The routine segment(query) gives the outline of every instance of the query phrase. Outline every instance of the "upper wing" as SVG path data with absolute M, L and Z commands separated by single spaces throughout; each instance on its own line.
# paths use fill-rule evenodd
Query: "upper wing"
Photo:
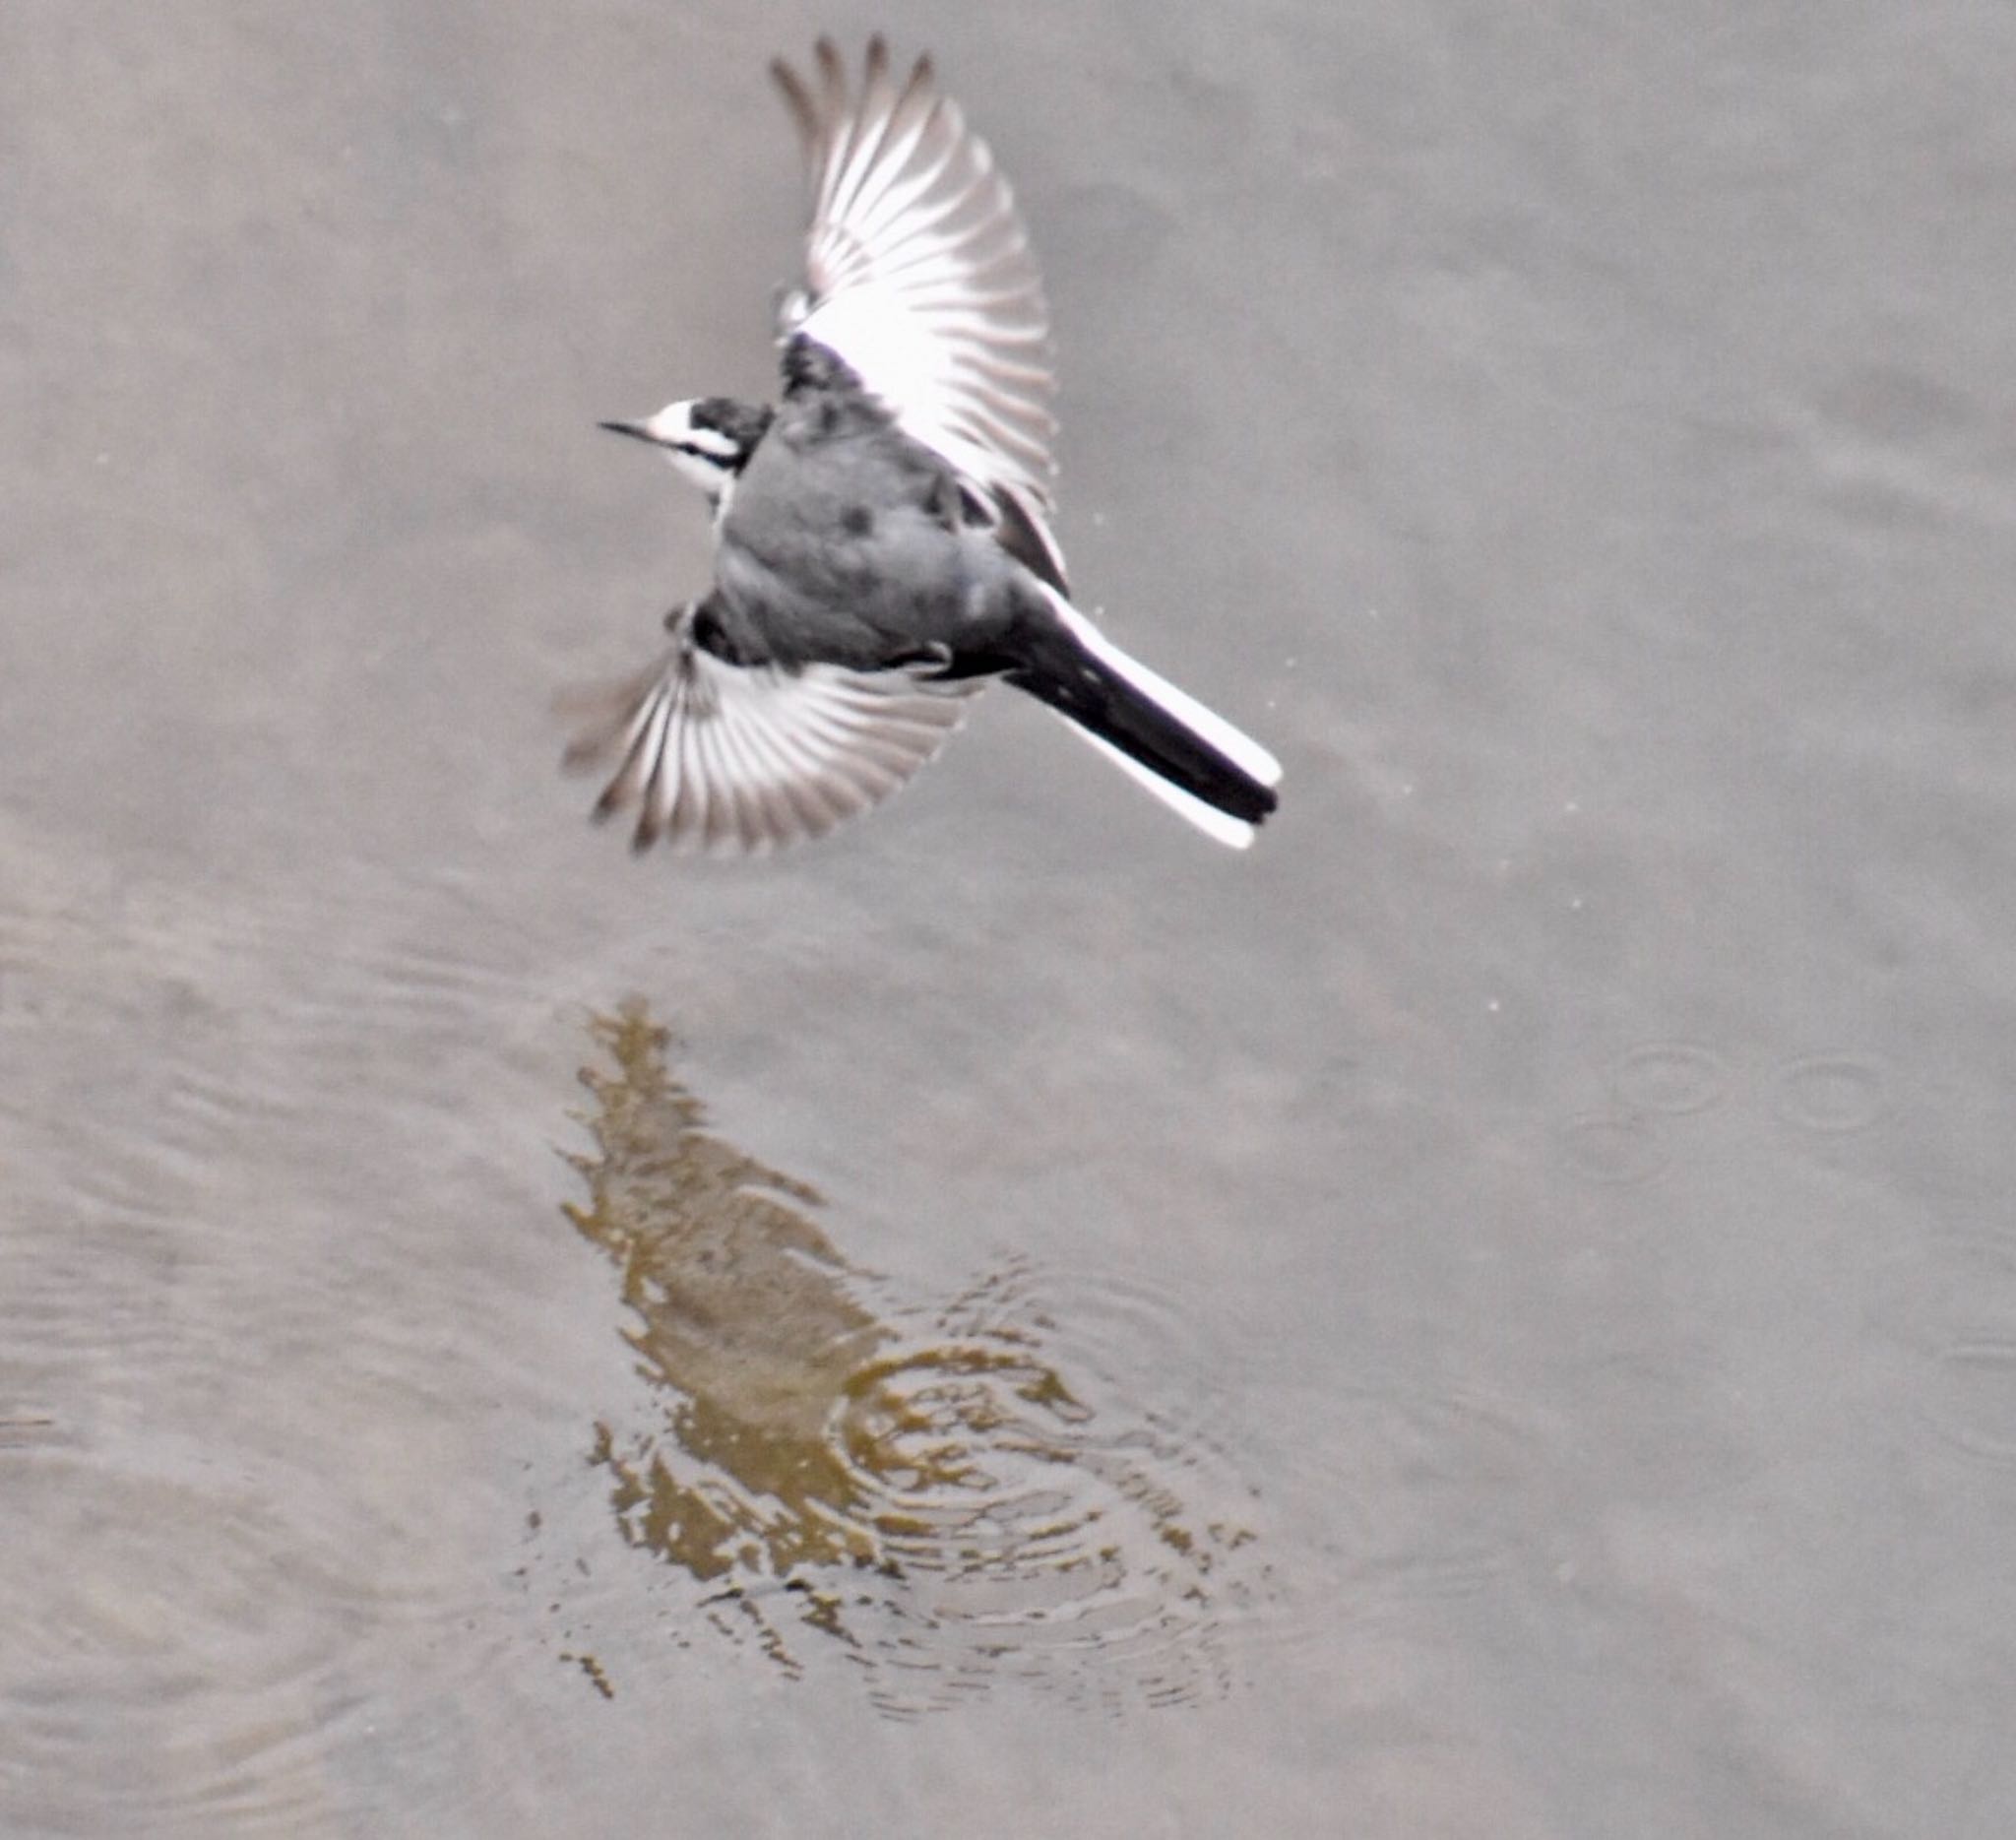
M 573 694 L 562 701 L 584 724 L 565 758 L 578 771 L 618 763 L 594 812 L 599 820 L 634 804 L 638 812 L 633 844 L 641 851 L 664 836 L 677 850 L 751 855 L 819 835 L 881 801 L 911 778 L 958 726 L 976 683 L 936 680 L 900 668 L 865 673 L 818 664 L 797 670 L 732 665 L 696 646 L 684 630 L 673 653 L 642 675 L 606 690 Z
M 937 92 L 929 59 L 920 57 L 901 87 L 891 77 L 887 48 L 879 34 L 869 41 L 862 89 L 854 95 L 833 42 L 819 40 L 815 81 L 809 83 L 780 59 L 771 68 L 798 127 L 805 155 L 810 208 L 804 290 L 787 302 L 782 332 L 799 332 L 834 351 L 892 412 L 905 432 L 936 451 L 961 476 L 1037 527 L 1040 548 L 1054 552 L 1047 529 L 1053 475 L 1047 310 L 1024 224 L 984 143 L 968 128 L 957 105 Z

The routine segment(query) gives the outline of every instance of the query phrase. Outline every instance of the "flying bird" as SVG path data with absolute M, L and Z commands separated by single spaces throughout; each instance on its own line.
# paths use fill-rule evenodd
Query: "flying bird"
M 1242 849 L 1276 804 L 1281 766 L 1265 748 L 1113 644 L 1073 603 L 1054 533 L 1047 308 L 1022 218 L 990 155 L 921 57 L 900 81 L 881 37 L 870 39 L 858 88 L 830 40 L 820 40 L 809 79 L 779 59 L 770 68 L 802 139 L 809 202 L 803 284 L 782 299 L 778 329 L 784 391 L 775 408 L 714 397 L 676 401 L 647 419 L 600 424 L 656 446 L 713 505 L 715 577 L 708 592 L 667 615 L 670 651 L 631 681 L 564 699 L 582 725 L 566 758 L 575 769 L 613 769 L 595 815 L 635 811 L 634 845 L 752 854 L 819 835 L 886 798 L 937 752 L 978 691 L 999 679 L 1037 698 L 1148 790 L 1213 839 Z

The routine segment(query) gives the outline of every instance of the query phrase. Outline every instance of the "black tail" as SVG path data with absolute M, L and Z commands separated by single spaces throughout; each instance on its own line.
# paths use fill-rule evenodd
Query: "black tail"
M 1058 620 L 1040 622 L 1007 680 L 1058 712 L 1150 790 L 1208 834 L 1234 847 L 1245 847 L 1255 828 L 1276 808 L 1280 765 L 1265 748 L 1115 647 L 1059 596 L 1049 596 Z

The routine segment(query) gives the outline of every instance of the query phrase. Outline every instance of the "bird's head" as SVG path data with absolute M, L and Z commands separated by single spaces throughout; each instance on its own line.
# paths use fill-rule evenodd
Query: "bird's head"
M 717 397 L 674 402 L 645 421 L 602 421 L 600 427 L 657 445 L 677 470 L 706 493 L 711 503 L 720 505 L 771 423 L 773 412 L 768 408 Z

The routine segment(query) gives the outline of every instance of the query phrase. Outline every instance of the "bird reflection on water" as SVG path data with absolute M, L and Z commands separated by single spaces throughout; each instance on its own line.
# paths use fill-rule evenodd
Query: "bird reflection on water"
M 594 1460 L 611 1476 L 610 1501 L 623 1537 L 708 1585 L 708 1615 L 796 1674 L 795 1630 L 819 1631 L 871 1669 L 876 1703 L 900 1717 L 971 1696 L 1011 1676 L 1114 1707 L 1221 1694 L 1234 1681 L 1226 1629 L 1268 1593 L 1244 1519 L 1252 1498 L 1196 1429 L 1093 1399 L 1108 1389 L 1094 1361 L 1067 1374 L 1044 1350 L 1056 1331 L 1028 1271 L 1008 1270 L 933 1310 L 878 1307 L 876 1280 L 849 1265 L 809 1216 L 818 1194 L 707 1132 L 700 1104 L 667 1068 L 668 1034 L 636 1005 L 590 1025 L 608 1065 L 584 1070 L 594 1153 L 573 1158 L 590 1193 L 568 1216 L 619 1268 L 638 1372 L 658 1396 L 656 1427 L 636 1436 L 598 1427 Z M 1238 1515 L 1190 1510 L 1177 1482 L 1238 1506 Z

